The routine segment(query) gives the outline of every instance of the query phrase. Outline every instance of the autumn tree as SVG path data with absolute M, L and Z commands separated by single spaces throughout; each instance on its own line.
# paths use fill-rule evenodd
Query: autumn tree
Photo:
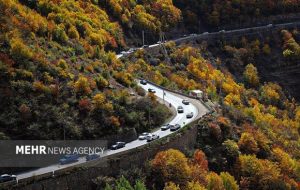
M 79 93 L 86 94 L 90 94 L 92 90 L 91 89 L 89 81 L 86 77 L 82 76 L 80 76 L 77 81 L 76 81 L 74 85 L 75 89 L 76 92 Z
M 243 74 L 245 82 L 250 86 L 255 87 L 257 87 L 259 84 L 259 80 L 258 73 L 256 67 L 252 64 L 248 64 L 245 69 L 245 70 Z
M 55 40 L 61 43 L 66 43 L 68 40 L 69 39 L 65 31 L 65 26 L 62 24 L 57 26 L 56 27 L 53 32 L 54 32 L 53 35 L 54 40 Z
M 69 68 L 68 64 L 67 63 L 64 59 L 59 59 L 57 63 L 58 66 L 64 70 Z
M 248 154 L 256 154 L 259 150 L 257 143 L 252 134 L 245 132 L 246 133 L 242 133 L 242 135 L 238 143 L 240 149 L 243 153 Z
M 281 98 L 282 90 L 280 86 L 274 83 L 269 82 L 269 83 L 264 84 L 260 89 L 260 96 L 261 100 L 267 104 L 277 104 Z
M 91 109 L 92 105 L 89 99 L 85 98 L 83 99 L 81 99 L 78 104 L 80 111 L 87 112 L 89 112 Z
M 193 182 L 188 182 L 186 189 L 191 190 L 206 190 L 206 188 L 198 182 L 196 181 L 191 181 Z
M 224 187 L 222 178 L 217 174 L 213 172 L 210 172 L 207 177 L 208 184 L 207 185 L 207 189 L 210 190 L 225 190 L 225 187 Z
M 231 165 L 235 163 L 236 159 L 239 155 L 240 154 L 238 145 L 235 141 L 231 140 L 227 139 L 229 140 L 227 140 L 222 143 L 222 147 L 223 146 L 225 151 L 226 157 Z
M 272 151 L 275 160 L 279 162 L 279 166 L 284 174 L 294 179 L 300 179 L 300 162 L 290 157 L 290 155 L 280 148 L 274 148 Z
M 193 159 L 193 163 L 196 165 L 197 165 L 202 169 L 208 171 L 208 162 L 207 160 L 204 152 L 200 150 L 196 150 L 194 153 Z
M 98 75 L 98 77 L 96 79 L 96 83 L 99 89 L 104 89 L 102 88 L 108 87 L 109 83 L 102 75 Z
M 286 184 L 282 180 L 282 176 L 279 167 L 274 163 L 268 160 L 262 160 L 257 158 L 253 155 L 242 155 L 240 156 L 239 157 L 238 165 L 240 176 L 240 177 L 244 177 L 248 179 L 251 186 L 255 187 L 259 189 L 284 189 L 286 188 Z
M 266 55 L 270 55 L 271 53 L 271 49 L 269 45 L 270 44 L 264 44 L 263 48 L 262 49 L 264 54 Z
M 168 182 L 173 181 L 180 185 L 185 185 L 190 177 L 191 172 L 188 164 L 188 160 L 185 156 L 184 154 L 177 150 L 173 149 L 170 149 L 165 151 L 159 152 L 151 162 L 151 171 L 152 169 L 153 176 L 157 176 L 153 180 L 160 186 Z
M 167 182 L 165 185 L 164 189 L 162 190 L 180 190 L 180 187 L 173 182 Z
M 199 150 L 196 150 L 194 153 L 194 155 L 190 165 L 191 170 L 191 174 L 192 180 L 200 182 L 203 184 L 207 183 L 206 182 L 206 176 L 208 172 L 208 162 L 205 155 L 203 151 Z
M 222 179 L 224 188 L 226 189 L 224 190 L 239 190 L 239 187 L 233 176 L 232 176 L 227 172 L 222 172 L 221 171 L 220 176 Z
M 78 40 L 80 36 L 75 26 L 72 25 L 68 30 L 68 35 L 71 39 L 75 39 Z
M 96 110 L 97 109 L 102 109 L 105 104 L 106 98 L 104 94 L 103 93 L 100 93 L 96 94 L 93 98 L 93 104 Z
M 29 47 L 25 45 L 21 39 L 19 38 L 13 38 L 10 42 L 10 47 L 11 45 L 10 52 L 13 58 L 19 61 L 23 61 L 29 59 L 31 59 L 33 55 L 33 53 Z
M 133 13 L 133 19 L 137 25 L 138 28 L 143 28 L 149 30 L 147 31 L 156 32 L 161 28 L 161 22 L 158 21 L 156 17 L 146 12 L 145 8 L 141 5 L 138 5 L 134 7 Z
M 27 121 L 31 116 L 31 111 L 29 107 L 25 104 L 21 104 L 23 105 L 20 105 L 19 109 L 20 115 L 23 121 Z
M 173 1 L 171 0 L 155 0 L 153 4 L 152 3 L 152 8 L 151 10 L 161 23 L 162 25 L 162 30 L 164 31 L 174 26 L 180 21 L 181 17 L 181 13 L 180 9 L 179 9 L 173 5 Z

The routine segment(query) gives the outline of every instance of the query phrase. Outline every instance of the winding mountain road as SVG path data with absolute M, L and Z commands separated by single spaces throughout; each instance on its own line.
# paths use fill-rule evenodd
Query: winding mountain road
M 146 91 L 150 88 L 154 89 L 156 91 L 155 95 L 159 98 L 164 100 L 168 105 L 169 103 L 176 108 L 181 105 L 184 109 L 184 113 L 176 113 L 175 117 L 168 123 L 173 124 L 179 124 L 182 126 L 186 125 L 190 123 L 209 112 L 209 111 L 200 101 L 177 94 L 168 91 L 163 89 L 158 86 L 148 83 L 146 85 L 142 85 L 139 81 L 137 81 L 140 86 Z M 59 163 L 49 166 L 30 171 L 18 174 L 16 179 L 21 180 L 30 177 L 40 175 L 51 172 L 55 173 L 55 171 L 73 166 L 80 164 L 87 162 L 86 161 L 85 157 L 80 157 L 78 162 L 73 163 L 64 165 L 60 165 Z M 120 149 L 114 150 L 105 150 L 103 157 L 117 153 L 129 150 L 147 144 L 146 140 L 138 140 L 138 139 L 131 142 L 127 143 L 125 147 Z M 173 133 L 169 130 L 163 131 L 159 128 L 151 134 L 157 134 L 160 138 L 165 137 Z M 193 112 L 194 116 L 189 119 L 186 118 L 186 114 Z M 188 105 L 182 104 L 182 100 L 189 100 L 190 104 Z

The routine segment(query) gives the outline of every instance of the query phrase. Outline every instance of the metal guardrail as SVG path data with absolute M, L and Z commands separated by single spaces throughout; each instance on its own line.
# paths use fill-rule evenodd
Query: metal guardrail
M 255 35 L 260 33 L 261 32 L 268 32 L 273 30 L 276 29 L 280 30 L 290 28 L 298 27 L 300 26 L 300 22 L 294 22 L 290 23 L 286 23 L 269 25 L 253 27 L 237 29 L 232 30 L 215 32 L 198 34 L 194 36 L 188 36 L 173 40 L 175 42 L 178 44 L 188 42 L 192 40 L 207 40 L 220 39 L 220 37 L 226 38 L 230 38 L 248 35 Z

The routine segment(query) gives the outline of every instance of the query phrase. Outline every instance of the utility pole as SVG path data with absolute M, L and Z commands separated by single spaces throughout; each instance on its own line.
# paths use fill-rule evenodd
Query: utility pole
M 148 109 L 149 107 L 148 112 L 148 118 L 149 128 L 151 128 L 150 119 L 150 102 L 152 101 L 149 101 L 149 104 Z
M 142 32 L 142 43 L 144 47 L 145 44 L 145 38 L 144 29 Z
M 166 49 L 164 44 L 165 40 L 165 34 L 164 33 L 160 31 L 159 36 L 160 45 L 162 48 L 167 62 L 170 62 L 170 58 L 169 57 Z
M 63 127 L 64 132 L 63 136 L 64 134 L 64 141 L 66 136 L 65 133 L 65 124 Z
M 165 98 L 164 98 L 166 94 L 164 90 L 163 91 L 163 102 L 165 105 Z

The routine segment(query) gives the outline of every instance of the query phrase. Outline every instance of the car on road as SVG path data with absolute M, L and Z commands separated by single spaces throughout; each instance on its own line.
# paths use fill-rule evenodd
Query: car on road
M 203 32 L 202 35 L 206 35 L 210 33 L 208 32 Z
M 115 142 L 117 143 L 111 146 L 111 150 L 115 150 L 125 147 L 125 144 L 127 143 L 123 142 Z
M 182 103 L 185 105 L 189 105 L 191 103 L 187 100 L 182 100 Z
M 193 33 L 191 34 L 189 35 L 191 36 L 197 36 L 197 34 Z
M 193 112 L 191 112 L 187 114 L 186 117 L 188 119 L 193 118 L 194 114 L 193 116 Z
M 272 24 L 268 24 L 267 27 L 272 27 L 274 25 Z
M 159 138 L 159 136 L 155 134 L 150 134 L 152 135 L 148 135 L 146 139 L 147 139 L 147 142 L 150 142 Z
M 219 33 L 225 33 L 225 30 L 220 30 Z
M 125 51 L 121 51 L 122 56 L 123 55 L 127 55 L 129 53 Z
M 184 113 L 184 110 L 182 106 L 178 106 L 177 108 L 177 112 L 180 113 Z
M 138 49 L 136 48 L 130 48 L 128 51 L 128 53 L 132 53 Z
M 154 89 L 150 88 L 148 90 L 149 93 L 156 93 L 156 91 Z
M 145 85 L 147 85 L 147 81 L 146 80 L 142 80 L 141 79 L 140 84 Z
M 16 180 L 17 176 L 16 178 L 16 175 L 15 175 L 4 174 L 0 176 L 0 182 L 5 182 L 12 181 Z
M 86 156 L 86 161 L 89 161 L 94 160 L 100 158 L 100 155 L 98 154 L 90 154 Z
M 59 160 L 59 163 L 62 165 L 71 163 L 76 162 L 78 161 L 79 157 L 79 155 L 77 154 L 68 154 L 66 155 L 62 158 Z
M 138 139 L 141 140 L 146 140 L 147 136 L 152 135 L 150 133 L 146 132 L 142 133 L 141 135 L 139 135 Z
M 172 125 L 170 128 L 170 131 L 176 131 L 180 129 L 182 127 L 178 124 L 174 124 L 176 125 Z
M 170 129 L 170 127 L 173 125 L 167 124 L 166 124 L 162 126 L 161 129 L 163 131 Z

